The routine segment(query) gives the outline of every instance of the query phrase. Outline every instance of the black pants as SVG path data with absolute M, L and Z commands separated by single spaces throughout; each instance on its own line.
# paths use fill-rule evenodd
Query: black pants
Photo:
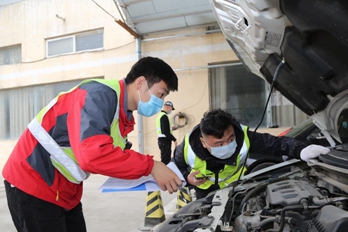
M 74 208 L 68 211 L 56 205 L 39 199 L 23 192 L 15 187 L 13 187 L 5 180 L 5 187 L 8 205 L 14 224 L 18 232 L 86 232 L 86 226 L 82 210 L 82 204 L 80 203 Z
M 162 162 L 167 165 L 170 162 L 171 158 L 171 146 L 172 142 L 171 140 L 163 139 L 158 139 L 158 144 L 161 154 L 161 162 Z
M 201 189 L 195 186 L 194 188 L 196 192 L 196 199 L 204 198 L 205 197 L 210 193 L 219 189 L 221 188 L 217 185 L 212 185 L 212 186 L 205 190 L 203 189 Z

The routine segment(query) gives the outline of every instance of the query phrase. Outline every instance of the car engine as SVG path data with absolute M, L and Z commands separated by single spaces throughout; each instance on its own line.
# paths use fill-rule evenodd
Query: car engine
M 339 232 L 348 231 L 348 161 L 347 156 L 348 146 L 340 145 L 331 149 L 330 154 L 320 156 L 318 160 L 311 160 L 307 163 L 294 159 L 251 173 L 241 178 L 231 186 L 211 193 L 205 198 L 194 201 L 177 211 L 173 216 L 162 223 L 152 231 L 163 232 L 224 231 L 247 232 L 282 232 Z

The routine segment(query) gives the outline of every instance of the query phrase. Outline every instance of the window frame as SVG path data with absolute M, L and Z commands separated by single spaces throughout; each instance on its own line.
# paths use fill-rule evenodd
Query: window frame
M 261 127 L 270 127 L 277 126 L 284 127 L 293 126 L 300 122 L 308 119 L 308 116 L 282 95 L 277 90 L 273 89 L 271 95 L 270 101 L 268 105 L 262 122 Z M 209 68 L 209 76 L 208 80 L 209 86 L 209 108 L 220 108 L 228 110 L 232 109 L 226 103 L 231 100 L 227 98 L 231 96 L 226 89 L 230 90 L 234 88 L 228 87 L 227 80 L 234 77 L 226 76 L 228 68 L 230 72 L 235 74 L 233 75 L 239 75 L 236 71 L 244 65 L 240 62 L 232 62 L 214 63 L 214 67 Z M 247 107 L 237 107 L 245 111 L 240 114 L 231 112 L 233 116 L 235 116 L 239 122 L 252 128 L 254 124 L 258 124 L 257 117 L 249 117 L 247 113 L 251 112 L 255 114 L 255 107 L 265 110 L 262 102 L 259 106 L 257 106 L 250 104 L 242 104 Z M 261 100 L 263 94 L 264 94 L 263 99 L 265 104 L 269 94 L 270 88 L 270 84 L 265 80 L 263 80 L 264 84 L 264 91 L 259 92 Z M 246 92 L 241 94 L 236 93 L 234 97 L 238 97 L 239 94 L 242 98 L 245 94 L 254 103 L 256 102 L 251 99 L 252 93 Z M 213 89 L 217 87 L 222 87 L 226 88 L 225 90 Z M 248 73 L 251 75 L 253 74 L 246 69 L 242 72 Z M 263 79 L 255 74 L 254 75 L 260 80 Z M 251 121 L 255 118 L 254 122 Z M 226 95 L 220 95 L 222 94 L 228 94 Z M 260 113 L 255 115 L 261 115 Z M 232 69 L 237 68 L 237 70 Z
M 234 61 L 226 62 L 219 63 L 214 63 L 214 67 L 209 68 L 209 108 L 212 109 L 220 108 L 230 113 L 242 124 L 252 127 L 257 125 L 257 118 L 252 114 L 248 116 L 247 112 L 255 111 L 255 109 L 263 108 L 266 100 L 262 96 L 266 94 L 264 86 L 267 85 L 266 81 L 245 69 L 243 63 Z M 244 82 L 247 84 L 242 85 L 243 90 L 231 93 L 233 89 L 232 86 L 228 87 L 229 84 L 233 83 L 233 79 L 236 78 L 240 79 L 243 77 L 248 77 L 248 80 L 253 82 L 252 86 L 262 86 L 253 91 L 245 87 L 252 83 L 248 82 Z M 244 102 L 249 98 L 252 99 L 253 95 L 259 95 L 260 97 L 258 102 L 253 101 L 253 104 L 242 104 L 243 108 L 240 104 Z M 234 101 L 237 103 L 237 107 L 230 107 Z M 262 127 L 266 127 L 266 122 L 264 119 Z M 234 72 L 234 75 L 228 75 Z M 268 115 L 265 115 L 267 121 Z
M 69 35 L 51 39 L 46 39 L 46 58 L 50 58 L 65 55 L 82 53 L 88 51 L 99 51 L 104 49 L 104 30 L 102 29 L 98 29 L 96 30 L 90 31 L 82 33 L 72 34 L 74 35 Z M 98 48 L 82 50 L 80 51 L 76 51 L 76 38 L 82 36 L 94 34 L 99 34 L 102 33 L 103 35 L 103 42 L 102 47 Z M 67 39 L 69 38 L 73 38 L 73 50 L 72 52 L 64 53 L 53 55 L 49 55 L 49 48 L 48 46 L 49 42 L 52 42 Z

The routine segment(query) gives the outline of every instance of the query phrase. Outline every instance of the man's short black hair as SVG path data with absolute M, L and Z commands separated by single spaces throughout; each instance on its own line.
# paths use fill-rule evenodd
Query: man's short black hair
M 202 135 L 208 136 L 212 136 L 219 139 L 223 137 L 224 133 L 228 128 L 230 126 L 236 125 L 237 124 L 237 120 L 229 113 L 221 109 L 214 109 L 204 113 L 203 117 L 201 120 L 200 124 L 200 128 Z
M 135 80 L 141 76 L 144 76 L 147 81 L 150 89 L 154 84 L 163 80 L 167 84 L 169 91 L 174 91 L 178 90 L 178 80 L 177 76 L 171 67 L 167 63 L 162 60 L 158 58 L 152 57 L 143 57 L 133 65 L 130 71 L 127 75 L 125 79 L 126 84 L 132 84 Z

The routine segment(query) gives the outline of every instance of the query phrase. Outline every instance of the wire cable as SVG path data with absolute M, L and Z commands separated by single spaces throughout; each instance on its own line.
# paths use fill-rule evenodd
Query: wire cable
M 176 113 L 172 119 L 172 121 L 173 125 L 177 128 L 180 128 L 184 127 L 189 123 L 189 119 L 187 115 L 185 113 L 179 112 L 177 115 Z M 176 121 L 179 120 L 181 118 L 184 118 L 185 121 L 184 124 L 180 124 Z
M 101 9 L 105 12 L 115 20 L 117 19 L 107 11 L 96 2 L 93 0 L 91 1 L 93 2 Z
M 79 55 L 83 53 L 91 53 L 104 52 L 119 49 L 129 45 L 135 43 L 135 41 L 132 41 L 126 44 L 120 45 L 120 46 L 108 49 L 98 50 L 88 50 L 72 53 L 65 54 L 61 54 L 56 56 L 50 57 L 47 58 L 47 57 L 41 59 L 30 61 L 24 62 L 20 62 L 20 64 L 34 63 L 49 59 L 60 57 L 67 56 L 72 56 Z
M 253 140 L 253 136 L 259 127 L 262 123 L 267 109 L 272 92 L 273 88 L 274 88 L 274 84 L 279 74 L 281 67 L 285 64 L 285 60 L 283 58 L 282 60 L 278 65 L 275 72 L 271 85 L 270 91 L 263 111 L 262 116 L 259 123 L 255 129 L 254 130 L 252 135 L 250 139 L 250 147 L 247 153 L 246 157 L 242 166 L 243 167 L 245 166 L 250 153 L 250 149 L 252 145 Z M 233 185 L 231 192 L 231 196 L 233 195 L 234 191 L 234 190 L 237 185 Z M 235 181 L 240 181 L 240 179 L 242 175 L 243 172 L 240 172 L 238 179 Z M 230 216 L 230 220 L 232 219 L 233 211 Z

